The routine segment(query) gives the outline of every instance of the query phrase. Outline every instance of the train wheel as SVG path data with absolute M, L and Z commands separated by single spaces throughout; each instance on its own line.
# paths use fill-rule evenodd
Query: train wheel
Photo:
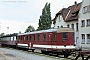
M 71 51 L 67 50 L 65 50 L 61 53 L 63 54 L 65 58 L 69 58 L 67 57 L 71 55 Z
M 46 52 L 43 50 L 41 50 L 41 53 L 44 54 Z
M 64 58 L 68 58 L 68 55 L 66 54 L 64 54 Z
M 34 52 L 34 49 L 31 51 Z
M 48 51 L 41 50 L 42 55 L 43 54 L 47 54 L 45 55 L 49 54 Z

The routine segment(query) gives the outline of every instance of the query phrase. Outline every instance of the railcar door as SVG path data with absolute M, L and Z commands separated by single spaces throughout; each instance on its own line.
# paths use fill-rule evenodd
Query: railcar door
M 56 33 L 53 33 L 52 36 L 51 44 L 51 48 L 54 49 L 56 48 Z
M 49 33 L 48 38 L 49 39 L 47 43 L 48 43 L 51 49 L 54 47 L 52 47 L 53 43 L 53 33 Z

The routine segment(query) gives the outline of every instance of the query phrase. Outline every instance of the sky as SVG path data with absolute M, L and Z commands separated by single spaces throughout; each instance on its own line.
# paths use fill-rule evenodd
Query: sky
M 47 4 L 47 2 L 51 4 L 50 8 L 51 10 L 51 14 L 52 20 L 54 18 L 56 13 L 60 11 L 62 8 L 66 8 L 72 5 L 74 5 L 74 2 L 77 1 L 77 3 L 83 2 L 81 1 L 83 0 L 0 0 L 0 33 L 10 34 L 13 33 L 18 33 L 20 30 L 23 34 L 25 32 L 26 28 L 30 25 L 34 26 L 35 29 L 37 29 L 38 25 L 38 23 L 40 15 L 42 15 L 42 10 L 45 4 L 46 2 Z

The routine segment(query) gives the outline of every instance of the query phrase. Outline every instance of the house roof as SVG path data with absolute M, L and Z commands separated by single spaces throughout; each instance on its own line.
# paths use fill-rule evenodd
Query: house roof
M 53 24 L 57 23 L 56 22 L 56 17 L 57 19 L 58 15 L 62 15 L 64 21 L 66 22 L 76 20 L 78 20 L 78 15 L 82 2 L 77 4 L 67 7 L 69 8 L 65 8 L 61 9 L 58 13 L 57 12 L 55 18 L 53 20 Z

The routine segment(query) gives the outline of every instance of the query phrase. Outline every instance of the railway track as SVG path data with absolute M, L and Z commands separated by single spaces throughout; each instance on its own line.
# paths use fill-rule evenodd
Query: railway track
M 43 56 L 53 59 L 53 58 L 57 60 L 65 60 L 63 59 L 68 60 L 74 60 L 78 53 L 76 55 L 74 54 L 70 55 L 68 58 L 64 58 L 64 57 L 65 56 L 61 55 L 56 56 L 58 55 L 54 55 L 42 54 L 40 50 L 35 50 L 35 52 L 33 52 L 29 50 L 30 51 L 16 49 L 12 48 L 4 47 L 5 49 L 12 50 L 17 50 L 21 52 L 23 52 L 29 54 L 34 54 L 39 56 Z M 78 60 L 82 60 L 81 56 Z M 87 56 L 86 54 L 85 59 Z M 1 48 L 3 48 L 2 46 Z M 90 60 L 90 59 L 89 58 L 89 60 Z
M 46 55 L 46 54 L 42 54 L 42 53 L 41 54 L 39 50 L 35 50 L 35 52 L 31 52 L 31 51 L 25 51 L 25 50 L 17 50 L 17 49 L 13 49 L 13 48 L 7 48 L 6 46 L 5 48 L 0 48 L 0 50 L 2 50 L 8 52 L 8 53 L 12 53 L 12 56 L 13 54 L 17 55 L 18 52 L 18 55 L 23 55 L 21 57 L 24 57 L 30 59 L 30 57 L 32 57 L 31 60 L 34 60 L 35 59 L 36 60 L 37 59 L 37 60 L 40 60 L 40 59 L 37 58 L 41 58 L 41 60 L 63 60 L 66 59 L 66 60 L 70 60 L 70 59 L 62 58 L 58 56 L 55 56 L 55 55 Z M 22 53 L 24 53 L 22 54 Z M 26 55 L 28 55 L 26 56 Z M 15 51 L 14 50 L 15 50 Z M 13 51 L 14 51 L 14 52 Z M 15 53 L 14 53 L 15 52 Z M 25 54 L 25 55 L 24 54 Z M 29 56 L 29 57 L 28 57 Z M 34 56 L 34 57 L 33 56 Z M 36 58 L 36 59 L 35 58 Z

